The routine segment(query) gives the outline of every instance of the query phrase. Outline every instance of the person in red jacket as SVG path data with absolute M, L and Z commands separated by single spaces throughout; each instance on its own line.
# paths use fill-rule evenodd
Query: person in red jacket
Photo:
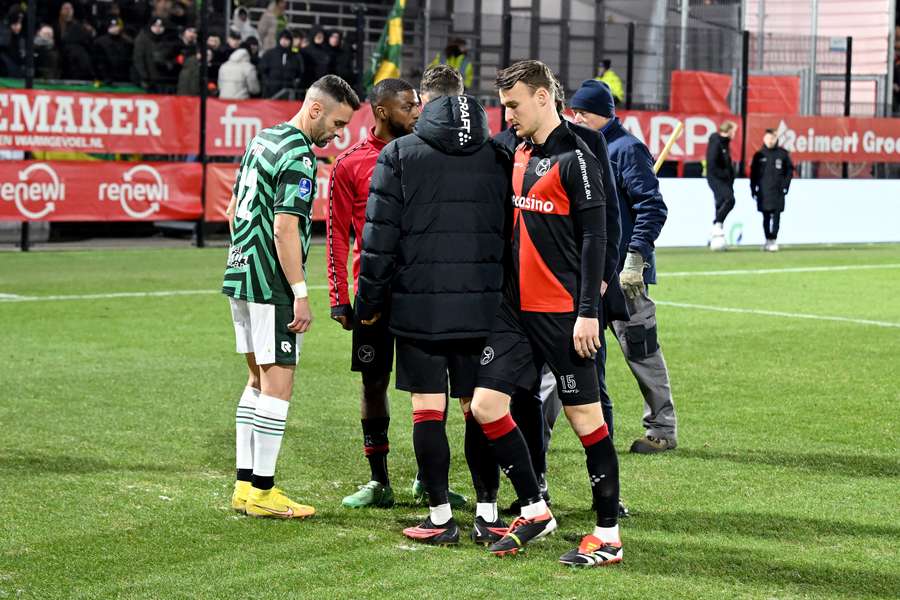
M 358 279 L 361 242 L 371 177 L 380 151 L 391 140 L 411 133 L 420 113 L 420 100 L 414 87 L 401 79 L 384 79 L 374 86 L 369 97 L 376 124 L 364 140 L 349 148 L 336 159 L 332 170 L 327 220 L 326 254 L 332 318 L 353 334 L 351 370 L 362 374 L 361 412 L 365 454 L 370 464 L 371 480 L 355 493 L 343 499 L 343 505 L 351 508 L 372 506 L 390 507 L 394 500 L 387 470 L 389 412 L 387 393 L 393 361 L 393 337 L 388 328 L 389 319 L 384 319 L 376 326 L 361 327 L 355 318 L 348 286 L 347 260 L 350 249 L 350 230 L 354 231 L 353 264 L 354 290 Z

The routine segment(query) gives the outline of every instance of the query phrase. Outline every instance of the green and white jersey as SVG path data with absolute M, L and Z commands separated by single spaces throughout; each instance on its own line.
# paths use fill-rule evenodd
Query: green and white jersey
M 225 272 L 222 292 L 232 297 L 256 303 L 289 304 L 293 303 L 293 295 L 277 257 L 274 239 L 274 216 L 280 212 L 300 216 L 299 224 L 304 272 L 310 244 L 312 219 L 311 211 L 316 192 L 316 160 L 310 139 L 300 130 L 286 123 L 260 131 L 253 139 L 244 154 L 233 191 L 237 201 L 234 219 L 234 230 Z

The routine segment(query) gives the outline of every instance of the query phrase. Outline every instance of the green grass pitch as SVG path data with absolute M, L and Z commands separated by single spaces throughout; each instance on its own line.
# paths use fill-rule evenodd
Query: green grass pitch
M 715 254 L 700 249 L 659 251 L 660 284 L 651 292 L 659 302 L 660 339 L 669 365 L 680 419 L 680 447 L 664 456 L 636 457 L 625 452 L 640 433 L 640 395 L 612 337 L 607 379 L 616 407 L 623 497 L 635 515 L 622 523 L 626 561 L 615 568 L 570 571 L 555 562 L 592 524 L 583 453 L 569 426 L 561 422 L 549 460 L 549 480 L 561 531 L 514 559 L 497 559 L 467 542 L 452 550 L 419 546 L 399 533 L 425 513 L 412 504 L 409 485 L 415 472 L 409 400 L 393 389 L 390 468 L 399 504 L 394 510 L 344 511 L 339 500 L 367 479 L 358 415 L 358 377 L 349 372 L 350 335 L 329 320 L 323 247 L 315 247 L 308 267 L 316 320 L 305 342 L 277 480 L 290 495 L 319 509 L 314 520 L 279 523 L 238 516 L 227 509 L 233 474 L 234 409 L 245 380 L 243 360 L 233 352 L 233 333 L 225 298 L 216 294 L 105 297 L 28 301 L 28 297 L 219 289 L 226 250 L 168 249 L 0 254 L 0 498 L 0 598 L 168 599 L 305 598 L 899 598 L 900 589 L 900 245 L 787 248 L 774 256 L 755 249 Z M 451 412 L 452 486 L 472 496 L 462 450 L 462 417 Z M 784 313 L 718 312 L 676 303 Z M 511 487 L 504 480 L 500 503 L 512 501 Z M 473 513 L 456 513 L 467 534 Z M 809 319 L 803 315 L 842 317 L 847 321 Z

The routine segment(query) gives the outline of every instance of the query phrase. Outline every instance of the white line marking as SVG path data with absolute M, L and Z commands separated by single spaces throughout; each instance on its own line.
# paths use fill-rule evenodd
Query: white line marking
M 764 269 L 731 270 L 703 271 L 658 272 L 659 278 L 673 277 L 716 276 L 755 275 L 786 273 L 803 273 L 860 270 L 881 269 L 893 269 L 900 268 L 900 263 L 853 265 L 831 266 L 796 267 Z
M 900 328 L 900 323 L 849 318 L 845 317 L 807 314 L 755 309 L 737 308 L 703 305 L 676 302 L 662 301 L 656 301 L 656 305 L 729 313 L 753 314 L 758 315 L 800 319 L 818 320 L 839 322 L 893 328 Z
M 98 294 L 61 295 L 39 296 L 23 296 L 7 294 L 0 294 L 0 303 L 51 301 L 59 301 L 131 298 L 161 297 L 201 295 L 222 294 L 220 290 L 201 289 L 203 290 L 173 290 L 142 292 L 125 292 Z M 320 285 L 307 286 L 311 290 L 326 290 L 328 286 Z

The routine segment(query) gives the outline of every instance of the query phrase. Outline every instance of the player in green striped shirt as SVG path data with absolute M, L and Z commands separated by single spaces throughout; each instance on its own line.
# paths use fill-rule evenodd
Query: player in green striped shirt
M 254 517 L 302 518 L 314 515 L 314 508 L 294 502 L 274 486 L 274 472 L 283 434 L 304 332 L 308 330 L 312 320 L 304 271 L 311 239 L 311 211 L 316 192 L 316 160 L 312 145 L 323 147 L 340 135 L 361 103 L 352 88 L 341 78 L 330 74 L 313 83 L 300 110 L 290 121 L 262 130 L 251 140 L 244 154 L 227 213 L 232 235 L 222 289 L 229 298 L 236 337 L 237 352 L 245 355 L 250 375 L 236 414 L 236 452 L 237 475 L 231 507 Z

